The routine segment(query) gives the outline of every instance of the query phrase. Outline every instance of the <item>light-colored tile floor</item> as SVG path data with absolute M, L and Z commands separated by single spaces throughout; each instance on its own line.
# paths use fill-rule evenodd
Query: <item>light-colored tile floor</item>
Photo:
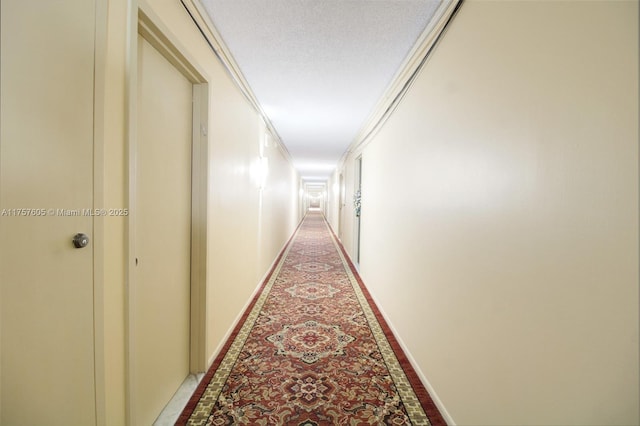
M 154 423 L 154 426 L 173 426 L 187 403 L 203 377 L 205 373 L 200 373 L 196 375 L 192 374 L 188 376 L 158 417 Z

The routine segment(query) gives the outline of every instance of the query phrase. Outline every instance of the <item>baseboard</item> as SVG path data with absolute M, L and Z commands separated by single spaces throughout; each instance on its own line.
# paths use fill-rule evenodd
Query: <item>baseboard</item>
M 256 287 L 243 306 L 214 351 L 207 361 L 207 370 L 209 369 L 227 341 L 241 320 L 254 299 L 261 290 L 266 279 L 268 278 L 276 264 L 281 257 L 277 255 L 273 262 L 270 264 L 265 273 L 259 281 Z M 289 239 L 280 250 L 278 253 L 282 253 L 289 243 Z
M 431 398 L 437 407 L 448 426 L 457 426 L 453 418 L 447 410 L 443 403 L 413 357 L 407 346 L 404 342 L 391 320 L 382 307 L 379 301 L 373 293 L 370 288 L 367 288 L 371 297 L 405 354 L 409 362 L 417 374 L 419 378 L 427 390 Z M 363 282 L 366 283 L 365 277 L 359 272 Z
M 247 310 L 262 289 L 267 280 L 273 272 L 278 262 L 281 260 L 282 256 L 296 234 L 302 222 L 302 219 L 287 241 L 283 245 L 274 259 L 258 282 L 254 290 L 241 309 L 214 351 L 207 361 L 207 367 L 205 371 L 208 371 L 211 366 L 238 325 L 243 318 Z
M 368 289 L 372 299 L 404 352 L 411 365 L 414 369 L 446 422 L 450 426 L 456 426 L 454 419 L 449 413 L 432 386 L 422 371 L 398 332 L 393 323 L 382 307 L 376 296 Z M 250 296 L 232 323 L 216 348 L 207 361 L 207 370 L 208 370 L 241 320 L 242 320 L 246 311 L 262 288 L 265 281 L 271 274 L 276 265 L 281 260 L 281 255 L 286 249 L 297 231 L 297 227 L 288 241 L 287 240 L 280 250 L 278 254 L 270 265 Z M 366 283 L 359 270 L 362 280 Z M 348 257 L 349 255 L 345 252 Z
M 430 383 L 420 368 L 397 331 L 389 317 L 383 309 L 379 301 L 368 286 L 367 288 L 368 292 L 379 311 L 389 327 L 408 360 L 418 376 L 420 380 L 428 392 L 432 400 L 437 407 L 448 426 L 456 426 L 454 419 L 447 410 Z M 364 284 L 367 280 L 363 277 L 359 267 L 353 260 L 345 248 L 342 252 L 356 268 Z M 341 241 L 334 231 L 329 222 L 325 220 L 326 224 L 335 238 L 339 241 Z
M 242 319 L 245 313 L 258 293 L 262 289 L 262 284 L 269 273 L 274 266 L 275 260 L 269 267 L 267 271 L 260 281 L 258 281 L 258 284 L 239 312 L 223 337 L 214 351 L 207 361 L 207 370 L 209 369 L 227 341 L 230 337 L 236 327 Z

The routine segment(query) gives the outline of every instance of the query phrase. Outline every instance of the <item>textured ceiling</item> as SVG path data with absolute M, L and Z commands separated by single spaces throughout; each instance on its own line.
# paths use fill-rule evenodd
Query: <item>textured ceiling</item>
M 439 6 L 441 0 L 201 0 L 214 25 L 222 37 L 262 107 L 289 151 L 302 178 L 307 181 L 326 180 L 347 148 L 351 143 Z

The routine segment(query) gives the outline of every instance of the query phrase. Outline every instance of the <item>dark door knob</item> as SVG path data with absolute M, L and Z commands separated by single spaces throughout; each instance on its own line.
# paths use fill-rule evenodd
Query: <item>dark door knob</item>
M 89 243 L 89 238 L 86 234 L 82 233 L 77 233 L 73 238 L 73 244 L 75 248 L 82 248 L 86 247 Z

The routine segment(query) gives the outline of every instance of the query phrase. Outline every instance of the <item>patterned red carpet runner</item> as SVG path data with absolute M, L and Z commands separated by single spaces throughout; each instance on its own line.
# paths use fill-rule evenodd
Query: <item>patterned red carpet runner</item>
M 177 424 L 200 425 L 397 425 L 446 425 L 371 299 L 352 264 L 320 213 L 310 212 L 282 253 L 264 284 L 184 410 Z

